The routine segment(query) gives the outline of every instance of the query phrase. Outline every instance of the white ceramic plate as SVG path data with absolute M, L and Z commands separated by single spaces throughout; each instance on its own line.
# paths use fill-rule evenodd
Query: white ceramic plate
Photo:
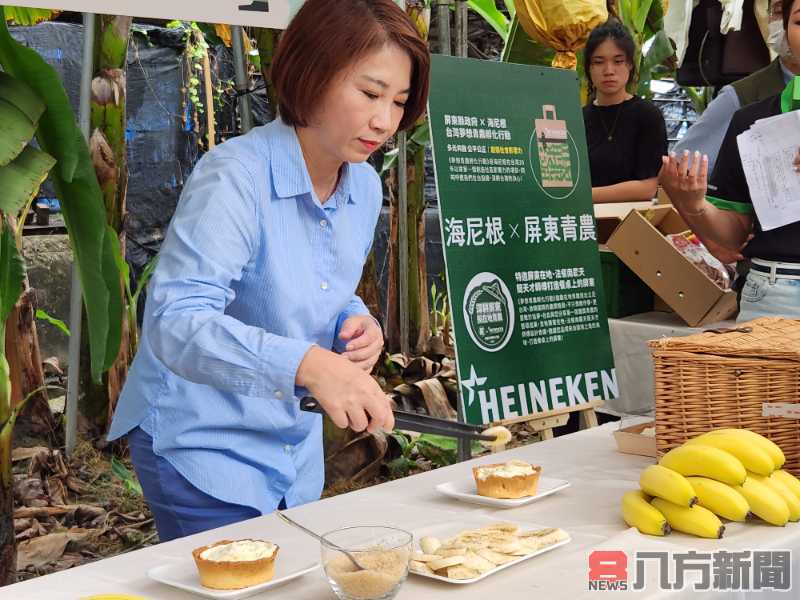
M 152 579 L 164 584 L 184 590 L 203 597 L 214 599 L 239 600 L 268 590 L 281 585 L 306 574 L 316 569 L 320 566 L 319 562 L 312 562 L 287 559 L 282 560 L 280 553 L 276 560 L 275 577 L 271 580 L 261 584 L 237 590 L 216 590 L 204 587 L 200 583 L 199 575 L 193 559 L 172 562 L 150 569 L 147 574 Z
M 554 479 L 542 476 L 539 481 L 537 495 L 518 499 L 503 499 L 481 496 L 476 493 L 476 485 L 473 479 L 465 479 L 438 484 L 436 488 L 440 493 L 466 502 L 500 508 L 512 508 L 522 506 L 569 487 L 571 485 L 567 480 Z
M 415 550 L 419 550 L 418 542 L 422 537 L 431 536 L 436 537 L 442 540 L 452 537 L 465 530 L 479 528 L 500 520 L 478 515 L 463 520 L 444 523 L 413 531 L 415 543 Z M 452 579 L 442 576 L 410 570 L 409 573 L 417 576 L 457 585 L 471 584 L 479 581 L 498 572 L 570 543 L 571 537 L 567 539 L 529 554 L 520 557 L 516 560 L 500 565 L 472 579 Z M 524 531 L 545 529 L 547 526 L 521 522 L 514 522 Z

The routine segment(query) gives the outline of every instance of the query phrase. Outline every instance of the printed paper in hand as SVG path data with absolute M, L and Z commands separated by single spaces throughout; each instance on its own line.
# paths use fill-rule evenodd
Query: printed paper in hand
M 793 161 L 800 145 L 800 111 L 795 111 L 756 121 L 749 130 L 737 136 L 738 147 L 753 205 L 762 230 L 769 230 L 800 221 L 800 173 L 795 172 L 792 167 Z

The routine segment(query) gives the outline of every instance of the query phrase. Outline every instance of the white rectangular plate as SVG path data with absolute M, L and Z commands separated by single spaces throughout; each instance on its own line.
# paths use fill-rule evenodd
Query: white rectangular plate
M 302 562 L 288 560 L 282 563 L 280 553 L 276 560 L 275 577 L 271 580 L 261 584 L 237 590 L 216 590 L 204 587 L 200 583 L 199 575 L 193 559 L 172 562 L 150 569 L 147 574 L 150 578 L 167 585 L 188 591 L 194 594 L 208 598 L 216 599 L 237 600 L 246 598 L 274 587 L 279 586 L 319 568 L 319 562 Z
M 415 550 L 419 550 L 418 542 L 422 537 L 431 536 L 436 537 L 442 540 L 452 537 L 465 530 L 479 528 L 501 520 L 478 515 L 459 521 L 448 522 L 413 531 L 415 543 Z M 571 542 L 571 536 L 567 539 L 529 554 L 522 556 L 518 559 L 498 566 L 472 579 L 452 579 L 434 574 L 423 573 L 411 570 L 408 572 L 417 576 L 441 581 L 452 584 L 461 585 L 474 583 L 505 569 L 565 545 Z M 524 522 L 514 522 L 524 531 L 543 529 L 549 527 Z
M 465 479 L 438 484 L 436 488 L 440 493 L 466 502 L 500 508 L 513 508 L 525 505 L 571 486 L 569 481 L 544 477 L 540 477 L 537 493 L 533 496 L 517 499 L 502 499 L 483 496 L 477 494 L 474 479 Z

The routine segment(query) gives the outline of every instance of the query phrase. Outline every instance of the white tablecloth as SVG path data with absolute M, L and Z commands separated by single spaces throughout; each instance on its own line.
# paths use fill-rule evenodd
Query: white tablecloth
M 653 311 L 619 319 L 608 319 L 612 347 L 620 395 L 617 399 L 607 402 L 601 411 L 616 415 L 631 414 L 643 414 L 654 409 L 654 384 L 653 365 L 647 341 L 665 337 L 687 336 L 711 328 L 736 326 L 734 321 L 727 321 L 697 328 L 687 326 L 684 321 L 674 313 Z
M 723 540 L 705 540 L 678 533 L 662 538 L 650 538 L 628 528 L 620 517 L 619 502 L 624 490 L 636 488 L 640 472 L 652 459 L 616 453 L 612 432 L 616 424 L 610 424 L 399 480 L 302 506 L 288 511 L 291 516 L 312 529 L 323 532 L 342 526 L 361 524 L 384 524 L 411 530 L 477 515 L 488 515 L 502 519 L 563 528 L 572 535 L 572 543 L 469 585 L 457 586 L 410 575 L 397 600 L 439 599 L 480 600 L 567 600 L 606 597 L 599 592 L 587 590 L 588 555 L 593 549 L 634 550 L 702 551 L 792 549 L 794 554 L 792 578 L 800 576 L 800 523 L 780 528 L 759 524 L 730 524 Z M 191 549 L 221 539 L 249 537 L 269 539 L 279 544 L 282 553 L 300 553 L 313 559 L 319 555 L 318 543 L 284 524 L 276 516 L 268 516 L 173 541 L 0 589 L 0 599 L 48 600 L 104 593 L 128 593 L 161 600 L 187 600 L 193 596 L 150 580 L 146 570 L 172 560 L 191 560 Z M 502 511 L 468 504 L 439 495 L 433 487 L 438 483 L 471 477 L 471 464 L 493 462 L 516 457 L 542 465 L 545 475 L 570 480 L 571 487 L 523 507 Z M 263 599 L 300 600 L 335 599 L 320 569 L 299 579 L 254 597 Z M 650 568 L 646 592 L 636 594 L 636 598 L 740 598 L 797 597 L 797 592 L 778 594 L 756 593 L 730 593 L 659 592 L 656 571 Z

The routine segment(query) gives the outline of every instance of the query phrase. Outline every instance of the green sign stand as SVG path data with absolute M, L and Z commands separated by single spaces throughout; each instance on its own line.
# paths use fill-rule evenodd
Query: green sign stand
M 549 418 L 550 426 L 561 425 L 571 411 L 587 411 L 619 395 L 602 292 L 601 269 L 595 230 L 586 144 L 576 73 L 563 70 L 439 56 L 433 56 L 429 110 L 447 278 L 464 421 L 476 424 Z

